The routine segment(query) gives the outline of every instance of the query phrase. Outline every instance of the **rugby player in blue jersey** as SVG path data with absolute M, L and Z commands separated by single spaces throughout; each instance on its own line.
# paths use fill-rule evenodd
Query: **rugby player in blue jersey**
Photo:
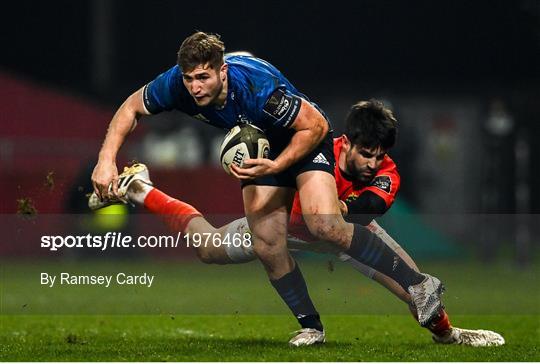
M 302 328 L 290 342 L 296 346 L 325 342 L 325 336 L 320 317 L 309 296 L 304 279 L 297 264 L 288 252 L 286 243 L 288 214 L 297 189 L 304 219 L 310 232 L 316 239 L 330 243 L 353 258 L 390 277 L 410 294 L 421 325 L 428 325 L 437 314 L 442 305 L 439 297 L 443 288 L 438 278 L 417 272 L 379 238 L 362 225 L 345 222 L 340 211 L 334 176 L 334 158 L 331 126 L 323 112 L 293 86 L 272 64 L 254 57 L 236 56 L 224 57 L 224 43 L 215 35 L 197 32 L 184 40 L 178 53 L 178 64 L 162 74 L 127 98 L 117 111 L 111 122 L 92 177 L 95 192 L 100 199 L 119 199 L 116 156 L 127 135 L 133 130 L 140 116 L 176 109 L 184 112 L 211 125 L 229 130 L 239 123 L 250 123 L 264 130 L 272 146 L 269 159 L 246 160 L 247 168 L 233 167 L 233 174 L 242 181 L 242 191 L 245 212 L 254 237 L 254 251 L 265 267 L 272 285 L 296 317 Z

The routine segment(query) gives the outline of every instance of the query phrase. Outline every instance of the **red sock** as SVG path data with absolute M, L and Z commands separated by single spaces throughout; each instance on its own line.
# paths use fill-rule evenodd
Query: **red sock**
M 195 217 L 201 216 L 203 215 L 192 206 L 169 196 L 156 188 L 153 188 L 146 197 L 144 201 L 144 206 L 152 212 L 164 216 L 166 225 L 173 231 L 178 231 L 183 232 L 190 221 Z
M 442 335 L 452 327 L 450 323 L 449 318 L 445 310 L 442 308 L 439 312 L 438 317 L 434 319 L 430 325 L 428 327 L 429 330 L 436 335 Z

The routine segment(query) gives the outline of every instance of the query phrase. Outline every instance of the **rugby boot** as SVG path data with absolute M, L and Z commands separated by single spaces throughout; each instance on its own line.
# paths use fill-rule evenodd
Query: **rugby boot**
M 140 181 L 151 186 L 153 185 L 149 177 L 149 171 L 145 164 L 137 163 L 129 167 L 125 166 L 123 172 L 119 175 L 118 182 L 118 197 L 113 197 L 102 200 L 93 191 L 88 200 L 88 205 L 91 210 L 96 210 L 114 204 L 126 204 L 130 202 L 127 195 L 129 186 L 135 181 Z M 109 193 L 112 189 L 112 183 L 109 187 Z
M 439 311 L 443 306 L 440 296 L 444 292 L 444 287 L 440 280 L 427 274 L 421 274 L 425 277 L 423 281 L 417 284 L 408 287 L 408 291 L 411 297 L 412 302 L 417 311 L 418 320 L 421 326 L 426 326 L 437 316 Z
M 495 332 L 487 330 L 471 330 L 452 327 L 441 335 L 432 334 L 432 338 L 436 343 L 445 344 L 452 344 L 476 347 L 499 346 L 506 344 L 504 338 L 499 334 Z
M 289 340 L 289 345 L 296 347 L 304 346 L 308 346 L 316 344 L 321 344 L 325 342 L 325 332 L 312 328 L 303 328 L 294 332 L 295 336 Z

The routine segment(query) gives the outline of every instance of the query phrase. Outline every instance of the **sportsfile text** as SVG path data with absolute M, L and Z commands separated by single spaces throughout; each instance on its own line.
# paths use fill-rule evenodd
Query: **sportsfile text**
M 183 241 L 187 247 L 203 247 L 211 246 L 218 247 L 222 245 L 238 247 L 242 246 L 247 247 L 251 246 L 251 234 L 247 233 L 229 233 L 225 234 L 215 233 L 203 233 L 183 234 L 179 231 L 176 236 L 168 235 L 151 235 L 147 236 L 143 235 L 135 237 L 119 232 L 108 232 L 103 235 L 94 235 L 90 234 L 82 235 L 69 235 L 65 236 L 57 235 L 47 235 L 41 237 L 41 247 L 53 251 L 57 251 L 62 248 L 91 248 L 103 251 L 109 248 L 178 248 Z
M 160 236 L 139 236 L 135 239 L 130 235 L 124 234 L 120 232 L 108 232 L 103 235 L 94 235 L 90 234 L 82 235 L 69 235 L 65 236 L 57 235 L 47 235 L 41 237 L 41 247 L 52 251 L 56 251 L 61 248 L 92 248 L 104 251 L 109 248 L 134 248 L 139 247 L 144 248 L 169 247 L 174 248 L 178 247 L 181 240 L 181 233 L 178 233 L 177 236 L 166 235 Z

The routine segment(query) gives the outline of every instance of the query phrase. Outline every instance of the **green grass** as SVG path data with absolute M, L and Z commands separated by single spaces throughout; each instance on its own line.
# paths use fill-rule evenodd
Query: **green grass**
M 406 306 L 375 283 L 366 279 L 345 265 L 335 262 L 335 269 L 328 269 L 327 259 L 300 262 L 311 294 L 324 319 L 328 343 L 319 347 L 292 349 L 285 344 L 297 325 L 272 289 L 258 263 L 233 266 L 210 266 L 192 262 L 150 262 L 146 261 L 98 263 L 94 261 L 63 261 L 3 262 L 0 267 L 0 361 L 413 361 L 539 361 L 540 315 L 539 270 L 537 266 L 523 271 L 508 265 L 482 266 L 475 264 L 440 263 L 422 264 L 423 269 L 442 278 L 448 289 L 444 299 L 453 324 L 457 327 L 490 329 L 502 333 L 508 343 L 503 347 L 481 348 L 435 345 L 428 332 L 418 326 L 408 313 Z M 39 283 L 39 272 L 61 272 L 101 274 L 120 272 L 148 272 L 156 275 L 154 287 L 42 287 Z
M 305 348 L 290 348 L 285 344 L 289 337 L 288 332 L 296 328 L 289 316 L 231 315 L 204 316 L 200 315 L 156 316 L 5 316 L 1 317 L 0 350 L 0 360 L 5 361 L 244 361 L 518 361 L 538 361 L 540 357 L 538 349 L 538 326 L 537 317 L 527 316 L 476 316 L 456 317 L 466 327 L 490 327 L 506 336 L 507 346 L 492 348 L 477 348 L 439 345 L 432 343 L 427 332 L 413 323 L 410 317 L 398 315 L 384 316 L 335 315 L 324 317 L 329 341 L 323 346 Z

